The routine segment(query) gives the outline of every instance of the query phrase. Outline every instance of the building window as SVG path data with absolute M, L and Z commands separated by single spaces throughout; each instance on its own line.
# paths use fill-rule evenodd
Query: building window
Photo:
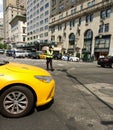
M 76 0 L 72 0 L 72 3 L 76 3 Z
M 82 18 L 79 18 L 79 25 L 81 25 Z
M 45 0 L 41 0 L 40 3 L 40 5 L 42 5 L 44 1 Z
M 63 11 L 64 9 L 64 5 L 60 5 L 59 8 L 60 11 Z
M 109 36 L 105 36 L 107 37 L 97 38 L 96 38 L 95 42 L 96 40 L 95 44 L 95 48 L 100 48 L 101 49 L 105 48 L 109 48 L 110 40 Z
M 106 14 L 105 10 L 102 10 L 100 16 L 103 20 L 106 16 Z
M 58 30 L 62 30 L 62 25 L 58 25 Z
M 99 33 L 105 32 L 109 32 L 109 23 L 108 23 L 104 25 L 103 24 L 99 26 Z
M 43 24 L 43 20 L 41 20 L 40 23 L 41 26 Z
M 107 10 L 102 10 L 100 13 L 100 18 L 105 19 L 106 17 L 110 17 L 111 11 L 111 9 L 105 9 Z
M 99 33 L 102 33 L 104 28 L 104 25 L 100 25 L 99 28 Z
M 41 26 L 40 31 L 43 31 L 43 27 L 42 28 Z
M 75 43 L 75 37 L 74 33 L 71 33 L 69 37 L 69 43 L 70 45 L 74 45 Z
M 52 6 L 56 5 L 56 0 L 52 0 Z
M 95 4 L 95 0 L 90 1 L 92 2 L 88 2 L 87 7 L 90 7 L 94 5 Z
M 66 16 L 68 16 L 68 11 L 66 11 Z
M 55 31 L 55 27 L 51 28 L 51 33 L 54 33 Z
M 45 28 L 45 30 L 48 30 L 48 25 L 46 25 Z
M 70 23 L 70 27 L 74 27 L 75 25 L 75 20 L 71 20 Z
M 40 16 L 41 20 L 44 16 L 44 15 L 43 12 Z
M 26 33 L 26 27 L 23 27 L 23 33 Z
M 111 9 L 107 9 L 106 12 L 106 17 L 110 17 Z
M 40 9 L 40 12 L 44 10 L 44 9 L 43 5 Z
M 45 21 L 45 23 L 48 23 L 48 18 L 46 18 Z
M 66 23 L 64 23 L 64 31 L 66 28 Z
M 68 8 L 69 4 L 68 0 L 67 2 L 66 0 L 66 8 Z
M 108 23 L 106 24 L 105 25 L 105 32 L 109 32 L 109 23 Z
M 93 14 L 91 14 L 90 17 L 90 22 L 94 21 L 93 20 Z
M 45 13 L 45 16 L 49 14 L 49 13 L 48 9 Z
M 40 34 L 40 38 L 43 38 L 43 34 Z
M 48 8 L 49 7 L 49 3 L 47 3 L 46 5 L 45 3 L 45 8 Z
M 87 15 L 86 18 L 86 23 L 94 21 L 93 20 L 93 14 L 89 14 L 91 15 Z
M 92 39 L 93 35 L 92 30 L 88 30 L 86 31 L 84 37 L 85 35 L 85 39 Z
M 63 14 L 61 14 L 60 16 L 59 14 L 59 19 L 62 19 L 63 18 Z
M 56 8 L 54 8 L 53 7 L 52 12 L 53 17 L 56 12 Z
M 83 8 L 83 5 L 80 5 L 80 10 L 84 9 Z
M 25 37 L 23 37 L 23 41 L 25 42 Z
M 47 31 L 44 35 L 47 37 L 48 36 L 48 32 Z
M 76 8 L 75 8 L 71 10 L 71 14 L 77 13 L 76 12 Z

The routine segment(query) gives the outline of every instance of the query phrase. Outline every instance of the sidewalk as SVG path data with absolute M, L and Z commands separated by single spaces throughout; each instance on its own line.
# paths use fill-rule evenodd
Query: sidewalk
M 81 89 L 81 87 L 78 88 L 82 90 L 82 91 L 88 92 L 88 91 L 98 98 L 100 100 L 110 108 L 113 109 L 113 85 L 112 84 L 102 83 L 97 83 L 93 84 L 85 84 L 85 88 L 87 88 L 83 90 L 84 89 Z

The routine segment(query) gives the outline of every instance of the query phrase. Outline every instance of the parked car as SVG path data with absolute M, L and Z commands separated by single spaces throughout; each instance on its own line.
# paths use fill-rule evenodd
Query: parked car
M 0 83 L 1 81 L 0 88 L 0 112 L 3 116 L 16 118 L 28 115 L 35 107 L 36 106 L 41 106 L 46 104 L 53 100 L 54 96 L 55 85 L 55 81 L 54 80 L 49 72 L 43 69 L 38 67 L 25 64 L 21 64 L 12 62 L 4 61 L 0 61 Z
M 102 67 L 108 67 L 113 68 L 113 56 L 108 56 L 106 57 L 100 57 L 97 62 L 97 64 L 101 66 Z
M 74 56 L 70 56 L 69 59 L 69 61 L 74 61 L 72 62 L 76 61 L 74 62 L 79 62 L 80 59 L 78 57 Z M 62 60 L 68 61 L 66 60 L 68 60 L 68 56 L 67 55 L 63 55 L 65 56 L 62 56 Z
M 6 56 L 10 56 L 8 57 L 13 56 L 14 52 L 14 50 L 7 50 L 6 52 Z
M 73 61 L 78 62 L 81 60 L 77 57 L 75 56 L 70 56 L 69 59 L 69 61 Z
M 25 58 L 26 56 L 25 51 L 23 50 L 15 50 L 13 56 L 15 58 Z
M 25 50 L 24 53 L 25 53 L 25 57 L 29 57 L 28 56 L 30 52 L 30 51 Z
M 2 49 L 0 49 L 0 54 L 4 54 L 4 50 Z
M 30 53 L 29 51 L 28 58 L 35 59 L 40 59 L 39 55 L 40 54 L 35 51 L 31 51 Z
M 39 54 L 39 58 L 42 59 L 46 59 L 46 54 L 42 52 L 42 53 Z

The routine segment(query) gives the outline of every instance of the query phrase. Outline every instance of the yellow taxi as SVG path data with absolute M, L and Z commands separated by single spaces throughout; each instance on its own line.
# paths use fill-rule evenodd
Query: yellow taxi
M 46 59 L 46 54 L 45 53 L 41 53 L 40 55 L 39 53 L 39 58 L 42 59 Z
M 35 107 L 47 104 L 48 103 L 54 99 L 55 83 L 55 82 L 50 73 L 43 69 L 38 67 L 25 64 L 16 63 L 12 62 L 5 61 L 1 61 L 0 64 L 0 112 L 3 116 L 10 117 L 20 117 L 25 116 L 32 111 Z

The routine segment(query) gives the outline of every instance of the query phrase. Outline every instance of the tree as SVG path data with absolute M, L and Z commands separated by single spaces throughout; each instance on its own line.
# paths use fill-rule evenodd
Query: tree
M 0 49 L 4 49 L 4 46 L 1 42 L 0 45 Z

